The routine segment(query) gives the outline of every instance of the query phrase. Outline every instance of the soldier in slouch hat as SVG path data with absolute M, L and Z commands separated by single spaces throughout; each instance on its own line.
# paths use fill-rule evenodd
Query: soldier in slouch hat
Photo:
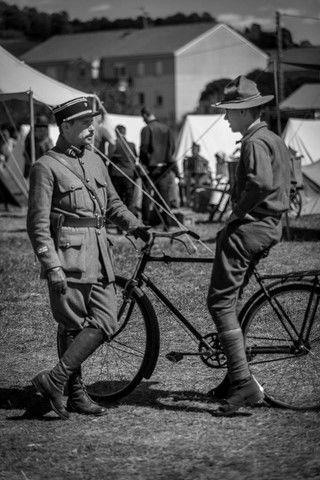
M 223 415 L 231 415 L 242 406 L 259 402 L 263 397 L 262 389 L 250 372 L 247 361 L 243 336 L 236 313 L 236 307 L 240 289 L 243 285 L 250 266 L 259 259 L 261 255 L 280 240 L 282 233 L 281 216 L 289 207 L 290 179 L 290 156 L 286 146 L 281 138 L 269 130 L 266 123 L 261 120 L 261 110 L 263 105 L 273 99 L 272 95 L 262 96 L 255 83 L 244 76 L 240 76 L 225 87 L 223 101 L 214 106 L 225 110 L 225 118 L 229 123 L 231 130 L 242 134 L 241 151 L 231 198 L 232 202 L 232 213 L 224 228 L 218 233 L 215 259 L 208 296 L 208 307 L 216 326 L 221 344 L 227 360 L 228 374 L 220 385 L 210 391 L 209 396 L 223 403 L 216 413 Z

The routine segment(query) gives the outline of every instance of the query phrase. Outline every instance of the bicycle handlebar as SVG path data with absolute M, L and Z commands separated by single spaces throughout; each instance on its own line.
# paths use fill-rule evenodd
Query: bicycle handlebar
M 180 236 L 184 235 L 188 235 L 198 240 L 200 239 L 200 236 L 191 230 L 177 230 L 179 231 L 171 232 L 150 232 L 154 238 L 158 238 L 162 237 L 167 238 L 171 238 L 173 239 Z
M 180 242 L 184 245 L 188 252 L 190 254 L 195 253 L 189 250 L 189 248 L 184 241 L 178 238 L 179 237 L 183 235 L 188 235 L 192 237 L 197 240 L 199 240 L 200 236 L 191 230 L 177 230 L 179 231 L 171 232 L 150 232 L 150 238 L 145 244 L 141 251 L 145 251 L 149 249 L 151 250 L 152 247 L 156 238 L 168 238 L 174 241 L 174 240 Z M 126 235 L 126 236 L 130 242 L 134 244 L 132 240 L 128 237 L 133 236 L 130 231 Z

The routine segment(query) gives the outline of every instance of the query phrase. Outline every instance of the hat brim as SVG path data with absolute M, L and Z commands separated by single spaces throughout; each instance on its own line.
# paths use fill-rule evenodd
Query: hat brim
M 266 95 L 268 96 L 263 96 L 249 100 L 225 102 L 224 101 L 213 104 L 210 106 L 222 109 L 244 109 L 253 108 L 267 103 L 271 101 L 274 97 L 273 95 Z

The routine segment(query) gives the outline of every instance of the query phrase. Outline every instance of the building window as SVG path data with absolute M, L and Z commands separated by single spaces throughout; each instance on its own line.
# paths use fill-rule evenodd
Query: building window
M 158 77 L 159 76 L 163 74 L 163 65 L 162 61 L 157 61 L 155 65 L 155 73 Z
M 126 76 L 126 68 L 124 64 L 115 64 L 113 65 L 113 69 L 114 77 L 117 78 L 122 78 Z
M 138 102 L 140 106 L 143 106 L 145 103 L 145 94 L 141 92 L 139 93 L 138 94 Z
M 159 94 L 156 94 L 155 101 L 155 106 L 158 107 L 162 107 L 163 105 L 163 96 Z
M 137 66 L 137 71 L 138 77 L 139 75 L 141 77 L 145 75 L 145 64 L 143 62 L 139 62 Z
M 91 78 L 93 79 L 97 79 L 99 78 L 100 68 L 100 59 L 96 59 L 91 62 Z

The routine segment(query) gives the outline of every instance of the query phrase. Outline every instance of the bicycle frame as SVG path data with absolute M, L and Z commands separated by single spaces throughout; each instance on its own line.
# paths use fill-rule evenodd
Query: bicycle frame
M 213 263 L 214 258 L 204 257 L 193 258 L 187 257 L 174 257 L 169 255 L 157 256 L 151 255 L 151 251 L 152 245 L 143 250 L 138 261 L 133 275 L 129 281 L 127 287 L 128 288 L 133 284 L 141 287 L 144 283 L 178 319 L 190 332 L 197 340 L 202 342 L 210 354 L 214 353 L 212 347 L 204 338 L 200 333 L 174 305 L 166 296 L 150 279 L 144 272 L 145 269 L 148 263 L 154 262 L 167 263 Z M 184 354 L 193 355 L 203 355 L 203 353 L 193 353 L 187 352 Z
M 293 342 L 300 348 L 308 341 L 313 324 L 316 312 L 319 305 L 320 298 L 317 292 L 320 286 L 320 270 L 302 271 L 293 272 L 286 274 L 260 275 L 258 271 L 254 268 L 253 273 L 256 279 L 281 323 Z M 299 280 L 311 278 L 312 289 L 310 295 L 303 322 L 300 332 L 298 332 L 277 298 L 270 295 L 270 288 L 279 285 L 281 285 L 291 280 Z M 276 280 L 269 285 L 265 285 L 265 280 Z M 295 339 L 287 325 L 291 327 L 294 333 L 297 337 Z
M 255 354 L 285 353 L 292 354 L 296 351 L 301 350 L 308 340 L 320 299 L 317 290 L 320 286 L 320 282 L 319 278 L 320 274 L 320 270 L 308 271 L 298 271 L 287 274 L 261 275 L 254 266 L 252 272 L 261 288 L 250 298 L 253 299 L 263 292 L 295 346 L 279 345 L 276 347 L 267 347 L 259 346 L 251 347 L 248 353 Z M 165 234 L 155 234 L 152 241 L 141 250 L 140 255 L 133 274 L 127 284 L 126 289 L 130 289 L 131 285 L 141 287 L 144 283 L 155 295 L 206 349 L 205 355 L 216 354 L 216 349 L 205 340 L 205 338 L 175 306 L 166 296 L 151 280 L 144 272 L 147 265 L 153 262 L 164 263 L 168 264 L 173 263 L 209 263 L 213 264 L 215 258 L 205 257 L 187 257 L 173 256 L 165 254 L 161 256 L 154 256 L 151 253 L 155 238 L 159 236 L 170 238 L 170 233 Z M 293 323 L 281 305 L 279 301 L 270 294 L 270 289 L 293 279 L 301 281 L 302 278 L 313 278 L 312 284 L 313 288 L 311 292 L 301 330 L 298 332 Z M 204 356 L 204 352 L 181 352 L 180 355 L 197 355 Z M 267 285 L 266 280 L 275 280 Z

